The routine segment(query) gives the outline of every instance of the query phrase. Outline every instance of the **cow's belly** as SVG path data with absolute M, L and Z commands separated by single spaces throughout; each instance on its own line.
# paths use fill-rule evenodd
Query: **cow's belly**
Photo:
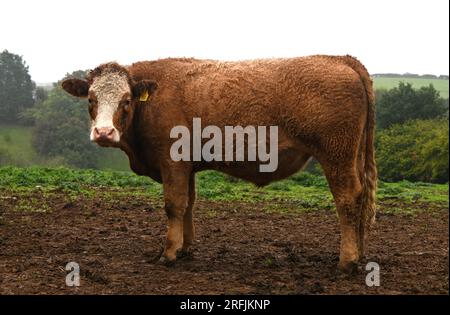
M 261 172 L 260 165 L 268 164 L 266 162 L 262 163 L 258 162 L 223 162 L 209 163 L 203 166 L 201 169 L 213 169 L 256 184 L 258 186 L 264 186 L 272 182 L 286 178 L 302 169 L 310 159 L 311 155 L 294 148 L 288 148 L 279 152 L 278 157 L 278 168 L 273 172 Z

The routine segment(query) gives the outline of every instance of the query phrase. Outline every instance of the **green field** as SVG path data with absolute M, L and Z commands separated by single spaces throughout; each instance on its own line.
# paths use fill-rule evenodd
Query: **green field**
M 148 178 L 135 175 L 130 172 L 82 170 L 63 168 L 51 168 L 33 167 L 29 168 L 4 167 L 0 169 L 0 192 L 17 194 L 25 197 L 38 193 L 49 197 L 53 194 L 63 194 L 73 202 L 81 198 L 94 198 L 101 197 L 114 203 L 117 198 L 127 196 L 156 198 L 162 203 L 162 186 Z M 198 174 L 197 179 L 198 198 L 211 201 L 230 201 L 250 203 L 261 202 L 269 202 L 271 208 L 266 211 L 286 211 L 271 204 L 283 203 L 289 203 L 298 211 L 307 211 L 315 209 L 330 209 L 334 207 L 333 200 L 326 181 L 324 177 L 304 172 L 298 173 L 285 180 L 273 183 L 263 188 L 259 188 L 249 183 L 235 179 L 214 171 L 206 171 Z M 433 203 L 448 206 L 449 201 L 448 197 L 449 189 L 448 184 L 413 183 L 406 181 L 395 183 L 379 182 L 378 200 L 389 206 L 385 211 L 393 212 L 400 211 L 407 214 L 418 209 L 414 205 L 418 203 Z M 43 208 L 52 208 L 41 204 L 30 204 L 28 198 L 22 198 L 25 208 L 30 210 L 34 207 Z M 402 203 L 402 210 L 397 206 Z M 412 207 L 404 207 L 408 204 Z
M 32 145 L 32 127 L 26 127 L 14 125 L 8 125 L 2 124 L 0 127 L 0 151 L 4 151 L 8 152 L 9 159 L 14 165 L 23 166 L 28 166 L 39 163 L 39 159 Z
M 374 80 L 375 89 L 390 89 L 394 88 L 398 86 L 399 82 L 407 82 L 412 84 L 413 88 L 418 88 L 432 84 L 436 90 L 440 92 L 440 96 L 443 98 L 449 98 L 449 80 L 441 79 L 412 78 L 406 78 L 400 77 L 396 78 L 386 77 L 375 77 Z

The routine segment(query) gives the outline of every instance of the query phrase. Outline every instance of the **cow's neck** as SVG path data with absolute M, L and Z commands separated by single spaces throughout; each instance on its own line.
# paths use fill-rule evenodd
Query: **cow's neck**
M 135 130 L 135 123 L 122 135 L 120 147 L 127 155 L 130 163 L 130 167 L 136 174 L 141 175 L 147 175 L 147 170 L 146 166 L 143 162 L 139 156 L 139 152 L 140 152 L 138 135 Z

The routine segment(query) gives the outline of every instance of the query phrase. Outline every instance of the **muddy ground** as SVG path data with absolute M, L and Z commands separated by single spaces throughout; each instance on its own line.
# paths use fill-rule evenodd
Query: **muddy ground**
M 14 198 L 4 198 L 0 205 L 3 214 L 0 223 L 0 294 L 263 294 L 448 294 L 448 207 L 423 204 L 405 206 L 425 209 L 414 216 L 384 214 L 381 203 L 375 230 L 371 233 L 366 257 L 360 265 L 359 274 L 349 277 L 337 273 L 339 235 L 336 214 L 331 210 L 317 210 L 303 213 L 288 211 L 284 214 L 266 212 L 267 204 L 231 203 L 199 201 L 196 212 L 197 237 L 192 256 L 181 259 L 171 268 L 156 263 L 161 252 L 166 231 L 164 210 L 156 203 L 152 208 L 150 200 L 132 200 L 126 197 L 106 206 L 97 198 L 74 203 L 55 198 L 52 202 L 52 209 L 43 213 L 16 211 Z M 381 268 L 380 287 L 368 287 L 365 283 L 366 272 L 363 266 L 370 261 L 377 262 Z M 66 287 L 66 264 L 71 261 L 78 262 L 81 270 L 81 285 L 77 287 Z M 287 209 L 293 206 L 286 204 Z

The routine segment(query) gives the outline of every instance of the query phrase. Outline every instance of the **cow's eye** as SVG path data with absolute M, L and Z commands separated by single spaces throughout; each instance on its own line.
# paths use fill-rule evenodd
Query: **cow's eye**
M 130 100 L 125 100 L 123 103 L 123 107 L 125 111 L 128 111 L 129 110 L 130 102 L 131 104 Z
M 94 107 L 95 101 L 94 99 L 90 98 L 88 100 L 89 103 L 88 106 L 89 111 L 92 111 Z

